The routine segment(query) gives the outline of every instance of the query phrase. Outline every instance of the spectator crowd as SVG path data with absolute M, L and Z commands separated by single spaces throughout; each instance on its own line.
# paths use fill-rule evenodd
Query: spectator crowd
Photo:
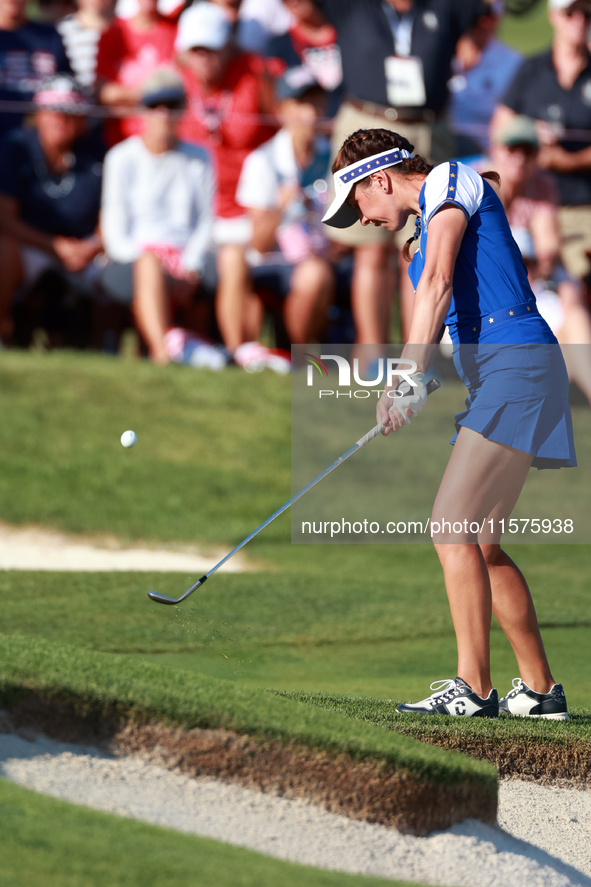
M 589 289 L 591 278 L 591 0 L 546 0 L 553 41 L 545 52 L 526 59 L 496 36 L 504 14 L 503 0 L 193 0 L 39 0 L 33 20 L 26 0 L 0 0 L 0 339 L 3 346 L 28 346 L 40 328 L 50 344 L 117 351 L 123 330 L 135 327 L 142 352 L 158 363 L 179 362 L 218 369 L 233 361 L 251 371 L 267 366 L 281 373 L 289 370 L 289 344 L 323 341 L 383 344 L 389 341 L 396 298 L 404 338 L 414 297 L 402 251 L 415 223 L 394 235 L 379 226 L 326 229 L 320 222 L 332 194 L 331 162 L 344 139 L 357 129 L 380 128 L 398 131 L 432 164 L 454 159 L 501 173 L 500 194 L 542 310 L 561 342 L 591 344 Z M 586 394 L 591 403 L 590 371 L 574 367 Z

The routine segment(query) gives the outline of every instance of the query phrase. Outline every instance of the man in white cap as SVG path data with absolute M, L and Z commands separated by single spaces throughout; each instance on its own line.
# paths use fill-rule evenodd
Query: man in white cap
M 217 248 L 218 288 L 216 299 L 216 317 L 225 345 L 234 355 L 240 344 L 257 339 L 262 311 L 259 301 L 250 291 L 246 251 L 251 235 L 250 221 L 244 209 L 236 201 L 236 190 L 244 160 L 249 152 L 271 137 L 276 130 L 263 120 L 273 111 L 272 84 L 266 72 L 265 63 L 260 57 L 239 52 L 232 40 L 232 23 L 223 10 L 213 3 L 200 2 L 186 10 L 180 17 L 176 47 L 187 97 L 187 109 L 178 132 L 184 141 L 204 145 L 210 149 L 214 163 L 216 186 L 214 240 Z
M 526 60 L 520 68 L 495 113 L 492 124 L 493 136 L 505 127 L 509 118 L 516 114 L 526 115 L 538 121 L 538 133 L 542 145 L 537 164 L 555 174 L 560 197 L 560 225 L 564 241 L 563 256 L 568 272 L 576 278 L 589 274 L 591 267 L 587 253 L 591 248 L 591 138 L 581 139 L 578 131 L 591 131 L 591 61 L 587 44 L 588 29 L 591 22 L 591 0 L 549 0 L 547 12 L 554 32 L 550 51 Z

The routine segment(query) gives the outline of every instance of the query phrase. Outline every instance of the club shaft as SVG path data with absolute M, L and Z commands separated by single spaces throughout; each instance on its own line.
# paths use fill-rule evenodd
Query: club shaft
M 358 441 L 354 445 L 291 498 L 240 543 L 206 574 L 207 578 L 211 575 L 229 559 L 285 511 L 325 477 L 356 452 L 383 431 L 384 425 L 378 424 Z
M 385 426 L 378 423 L 351 447 L 283 505 L 242 541 L 183 594 L 180 598 L 176 599 L 153 592 L 148 592 L 149 597 L 156 602 L 172 605 L 182 602 L 199 587 L 224 564 L 273 521 L 282 514 L 313 487 L 356 452 L 376 437 L 383 431 Z M 441 386 L 437 379 L 432 379 L 427 385 L 427 393 L 430 394 Z

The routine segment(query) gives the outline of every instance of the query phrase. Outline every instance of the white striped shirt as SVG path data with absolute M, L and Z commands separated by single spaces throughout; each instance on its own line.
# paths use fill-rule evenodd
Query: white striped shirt
M 55 24 L 60 35 L 73 72 L 80 85 L 89 89 L 94 86 L 96 71 L 96 63 L 98 48 L 98 44 L 102 31 L 91 28 L 86 28 L 80 25 L 76 14 L 69 14 Z

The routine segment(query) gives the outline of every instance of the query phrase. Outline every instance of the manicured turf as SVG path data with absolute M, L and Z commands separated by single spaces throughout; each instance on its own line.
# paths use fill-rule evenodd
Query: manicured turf
M 242 538 L 280 503 L 289 488 L 289 380 L 264 373 L 255 379 L 238 369 L 221 374 L 172 366 L 163 370 L 147 363 L 68 354 L 33 354 L 10 352 L 0 356 L 0 405 L 4 420 L 0 426 L 0 519 L 15 523 L 31 522 L 48 524 L 68 531 L 113 533 L 121 537 L 174 541 L 223 542 Z M 119 443 L 120 434 L 131 427 L 140 439 L 134 450 L 125 450 Z M 277 538 L 272 525 L 267 538 Z
M 244 849 L 93 811 L 48 797 L 44 797 L 0 779 L 0 887 L 117 887 L 263 887 L 350 887 L 397 886 L 402 882 L 324 871 L 281 861 Z
M 307 548 L 305 561 L 299 556 L 300 548 L 283 545 L 284 566 L 265 573 L 217 574 L 178 609 L 151 604 L 145 593 L 151 587 L 175 596 L 195 578 L 181 574 L 93 574 L 8 572 L 0 575 L 1 624 L 4 631 L 108 652 L 129 653 L 143 661 L 158 662 L 254 686 L 408 699 L 424 697 L 432 680 L 455 675 L 455 642 L 436 553 L 422 546 L 364 546 Z M 587 637 L 589 630 L 588 579 L 591 572 L 591 549 L 587 546 L 515 546 L 511 551 L 531 583 L 555 676 L 565 685 L 570 704 L 587 707 L 591 698 L 591 674 Z M 493 677 L 500 692 L 506 693 L 517 671 L 514 657 L 503 634 L 496 628 L 492 634 Z M 260 549 L 277 557 L 278 545 Z

